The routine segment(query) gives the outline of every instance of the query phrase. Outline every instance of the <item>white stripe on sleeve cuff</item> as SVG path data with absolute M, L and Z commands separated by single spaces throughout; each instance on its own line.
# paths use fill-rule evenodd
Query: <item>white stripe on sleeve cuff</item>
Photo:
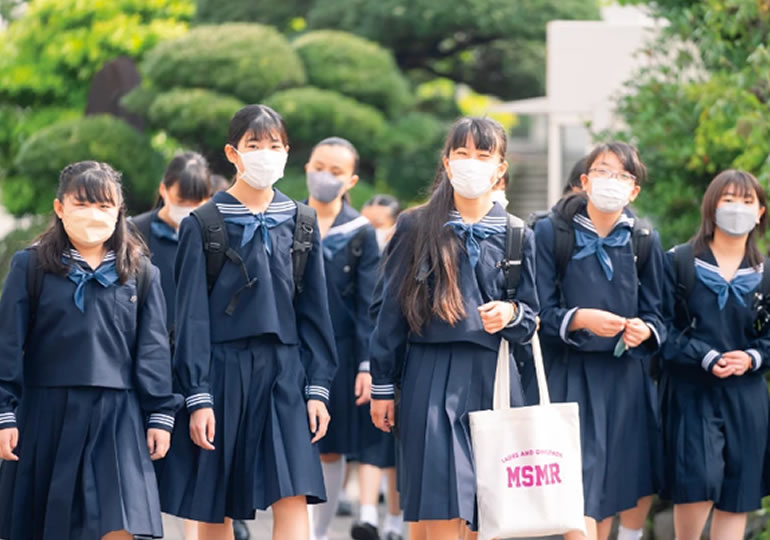
M 199 393 L 187 397 L 185 401 L 187 408 L 191 408 L 197 406 L 203 405 L 213 407 L 213 396 L 208 393 Z
M 705 371 L 710 372 L 712 363 L 720 356 L 720 353 L 714 350 L 710 350 L 703 358 L 701 364 L 702 367 Z
M 516 314 L 510 323 L 506 324 L 506 328 L 510 328 L 515 326 L 519 324 L 523 318 L 523 311 L 520 306 L 519 302 L 513 302 L 514 307 L 515 305 Z
M 391 396 L 395 393 L 395 388 L 394 384 L 377 384 L 379 385 L 371 384 L 371 396 Z
M 329 401 L 330 393 L 328 389 L 322 386 L 316 385 L 309 385 L 305 387 L 306 399 L 314 396 L 323 398 L 323 399 Z
M 755 349 L 749 349 L 745 352 L 752 357 L 753 361 L 752 371 L 758 370 L 762 365 L 762 357 L 760 353 Z
M 16 422 L 16 416 L 14 412 L 10 412 L 6 413 L 0 413 L 0 425 L 5 424 L 15 424 Z
M 571 321 L 575 313 L 578 309 L 578 307 L 574 307 L 568 311 L 563 318 L 560 327 L 560 337 L 565 343 L 575 345 L 575 342 L 568 338 L 568 328 Z
M 150 415 L 148 423 L 151 424 L 156 424 L 165 426 L 173 430 L 175 422 L 175 418 L 172 416 L 160 413 L 154 413 Z

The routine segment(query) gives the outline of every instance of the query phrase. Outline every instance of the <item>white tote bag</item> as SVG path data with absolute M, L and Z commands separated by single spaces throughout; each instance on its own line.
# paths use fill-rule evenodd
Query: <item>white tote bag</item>
M 479 540 L 555 535 L 573 531 L 585 531 L 579 416 L 578 403 L 550 403 L 539 342 L 536 333 L 532 341 L 540 402 L 537 406 L 510 408 L 509 344 L 504 338 L 499 349 L 492 410 L 470 412 L 470 423 L 476 475 L 479 522 Z

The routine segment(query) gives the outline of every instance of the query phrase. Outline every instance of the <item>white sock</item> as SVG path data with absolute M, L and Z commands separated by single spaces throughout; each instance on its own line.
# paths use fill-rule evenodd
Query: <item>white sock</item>
M 620 525 L 618 531 L 617 540 L 641 540 L 643 535 L 643 529 L 634 530 L 626 528 Z
M 345 458 L 343 457 L 337 461 L 330 463 L 322 462 L 322 466 L 325 488 L 327 496 L 327 502 L 313 506 L 313 529 L 314 535 L 317 540 L 323 539 L 327 536 L 330 525 L 336 513 L 339 497 L 344 480 L 345 462 Z
M 379 526 L 378 525 L 378 516 L 377 507 L 374 505 L 366 505 L 362 504 L 360 507 L 360 521 L 367 523 L 375 527 Z
M 385 519 L 383 529 L 385 536 L 389 533 L 394 533 L 399 535 L 403 535 L 403 513 L 399 513 L 398 515 L 394 515 L 388 514 Z

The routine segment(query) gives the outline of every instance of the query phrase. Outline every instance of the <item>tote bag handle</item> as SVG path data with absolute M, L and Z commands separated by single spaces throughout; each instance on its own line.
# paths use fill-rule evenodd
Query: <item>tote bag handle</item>
M 509 344 L 506 339 L 501 339 L 498 357 L 494 387 L 493 402 L 493 410 L 511 409 L 510 399 Z M 540 405 L 546 405 L 550 404 L 550 397 L 547 385 L 540 344 L 537 332 L 532 337 L 531 344 L 533 352 L 536 376 L 540 399 Z

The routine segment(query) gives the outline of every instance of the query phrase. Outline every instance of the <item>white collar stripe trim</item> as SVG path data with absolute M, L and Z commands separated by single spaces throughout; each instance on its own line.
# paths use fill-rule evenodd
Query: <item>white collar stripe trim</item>
M 360 216 L 355 219 L 351 221 L 335 227 L 330 228 L 326 236 L 327 237 L 334 235 L 345 234 L 352 232 L 361 228 L 369 224 L 369 220 L 365 216 Z

